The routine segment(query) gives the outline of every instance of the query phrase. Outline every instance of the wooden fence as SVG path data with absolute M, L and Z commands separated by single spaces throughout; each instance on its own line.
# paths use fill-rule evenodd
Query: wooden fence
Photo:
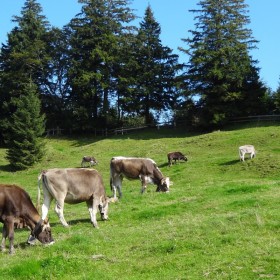
M 252 116 L 244 117 L 234 118 L 229 121 L 229 123 L 236 123 L 253 122 L 257 122 L 274 121 L 280 121 L 280 115 L 260 115 L 256 116 Z
M 148 128 L 160 129 L 161 128 L 176 128 L 176 123 L 172 121 L 170 122 L 163 122 L 156 125 L 152 125 L 129 127 L 123 127 L 112 129 L 95 129 L 92 131 L 95 136 L 101 136 L 106 137 L 114 135 L 122 135 L 127 134 L 134 131 L 139 131 Z M 234 123 L 257 122 L 274 121 L 279 122 L 280 120 L 280 115 L 260 115 L 256 116 L 253 116 L 234 118 L 229 121 L 229 123 L 234 124 Z M 54 128 L 46 130 L 46 136 L 58 135 L 67 134 L 72 134 L 72 131 L 59 128 Z M 184 124 L 184 120 L 179 120 L 181 121 L 177 125 L 180 126 Z M 185 122 L 187 123 L 187 119 Z

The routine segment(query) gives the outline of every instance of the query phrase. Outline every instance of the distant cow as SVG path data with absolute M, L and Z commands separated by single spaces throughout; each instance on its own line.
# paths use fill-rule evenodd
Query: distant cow
M 51 230 L 50 226 L 48 222 L 40 218 L 39 214 L 31 200 L 27 192 L 21 188 L 15 185 L 0 184 L 0 220 L 3 224 L 2 240 L 1 247 L 2 251 L 6 250 L 5 249 L 6 238 L 9 237 L 9 252 L 10 254 L 14 253 L 14 228 L 21 228 L 27 225 L 31 230 L 31 234 L 27 242 L 29 243 L 33 240 L 38 239 L 41 243 L 46 244 L 52 244 L 54 241 L 51 234 Z
M 151 159 L 147 158 L 113 157 L 110 163 L 110 181 L 112 192 L 113 190 L 114 199 L 117 199 L 116 194 L 116 190 L 117 188 L 120 198 L 122 195 L 122 190 L 121 192 L 123 176 L 129 179 L 140 179 L 142 184 L 141 193 L 145 191 L 148 183 L 152 183 L 158 186 L 157 187 L 156 191 L 169 192 L 170 181 L 168 177 L 165 178 L 157 166 L 155 162 Z
M 75 204 L 83 202 L 87 203 L 88 208 L 93 226 L 98 228 L 96 217 L 98 210 L 100 212 L 102 220 L 108 220 L 108 200 L 106 196 L 105 189 L 101 175 L 95 169 L 75 168 L 67 168 L 65 169 L 51 169 L 42 171 L 38 178 L 38 208 L 40 201 L 40 181 L 42 178 L 42 187 L 44 195 L 44 201 L 42 207 L 42 218 L 46 217 L 52 200 L 54 199 L 56 203 L 55 211 L 60 219 L 61 223 L 65 226 L 68 226 L 63 213 L 64 203 Z
M 171 166 L 173 162 L 174 159 L 175 163 L 176 163 L 177 159 L 178 161 L 182 160 L 187 161 L 187 157 L 180 152 L 171 152 L 167 154 L 168 161 L 168 165 Z
M 239 149 L 239 154 L 240 160 L 244 161 L 245 157 L 245 154 L 250 154 L 250 156 L 251 160 L 254 156 L 255 158 L 256 153 L 255 149 L 253 145 L 243 145 L 245 146 L 240 146 Z
M 81 166 L 84 167 L 85 167 L 85 163 L 89 163 L 89 167 L 93 166 L 94 165 L 98 164 L 97 160 L 93 157 L 89 156 L 84 156 L 82 159 Z

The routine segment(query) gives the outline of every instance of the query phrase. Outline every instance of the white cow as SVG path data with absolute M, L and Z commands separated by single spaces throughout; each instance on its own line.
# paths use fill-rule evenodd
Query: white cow
M 254 146 L 252 145 L 243 145 L 245 146 L 240 146 L 239 149 L 239 154 L 240 160 L 244 161 L 245 157 L 245 154 L 250 154 L 250 157 L 251 159 L 256 156 L 256 152 Z

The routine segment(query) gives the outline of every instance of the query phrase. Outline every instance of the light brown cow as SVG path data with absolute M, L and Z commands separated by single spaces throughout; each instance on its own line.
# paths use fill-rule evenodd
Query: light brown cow
M 170 182 L 169 177 L 164 177 L 154 161 L 152 159 L 148 158 L 119 157 L 112 157 L 110 164 L 110 182 L 111 188 L 113 192 L 114 199 L 117 199 L 116 190 L 118 190 L 119 196 L 122 197 L 122 183 L 123 177 L 130 179 L 140 179 L 142 184 L 141 193 L 144 193 L 148 183 L 151 183 L 157 185 L 156 191 L 168 192 L 169 190 Z
M 37 207 L 39 207 L 40 201 L 40 181 L 42 178 L 42 185 L 44 196 L 44 201 L 42 207 L 42 218 L 46 217 L 52 200 L 56 200 L 56 205 L 55 210 L 61 222 L 64 226 L 68 226 L 63 213 L 64 203 L 75 204 L 83 202 L 87 203 L 88 208 L 93 226 L 98 227 L 96 216 L 98 209 L 103 220 L 108 220 L 108 204 L 109 200 L 106 196 L 105 189 L 102 178 L 98 171 L 93 169 L 79 168 L 70 168 L 62 169 L 56 168 L 58 169 L 50 169 L 41 172 L 38 179 L 38 203 Z
M 6 238 L 8 237 L 10 242 L 9 249 L 10 254 L 14 253 L 14 228 L 22 227 L 26 226 L 31 229 L 31 234 L 27 242 L 33 244 L 35 239 L 38 239 L 41 243 L 46 244 L 52 244 L 54 241 L 52 237 L 50 225 L 49 225 L 48 221 L 41 219 L 39 214 L 31 200 L 27 192 L 21 188 L 15 185 L 0 184 L 0 221 L 4 224 L 3 228 L 1 248 L 3 252 L 5 249 Z

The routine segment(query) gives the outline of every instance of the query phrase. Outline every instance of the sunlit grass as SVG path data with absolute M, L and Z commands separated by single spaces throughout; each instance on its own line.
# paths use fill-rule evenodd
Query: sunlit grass
M 37 191 L 37 176 L 41 170 L 56 167 L 79 167 L 83 155 L 95 156 L 99 163 L 95 168 L 102 174 L 106 187 L 107 194 L 111 195 L 109 184 L 109 163 L 111 158 L 118 155 L 127 156 L 150 157 L 154 159 L 165 176 L 170 176 L 173 185 L 169 194 L 156 193 L 154 185 L 149 185 L 145 195 L 140 195 L 140 181 L 130 181 L 125 179 L 123 183 L 123 200 L 110 204 L 109 221 L 103 222 L 98 216 L 99 230 L 93 228 L 90 223 L 89 214 L 85 203 L 74 205 L 65 205 L 65 219 L 70 224 L 70 228 L 63 228 L 53 210 L 54 202 L 49 213 L 53 234 L 56 242 L 53 246 L 45 247 L 38 243 L 31 248 L 25 244 L 29 234 L 27 230 L 18 230 L 15 234 L 16 254 L 10 257 L 6 251 L 0 254 L 1 262 L 0 275 L 5 279 L 164 279 L 278 279 L 280 275 L 279 263 L 280 259 L 279 165 L 280 161 L 279 139 L 280 126 L 261 126 L 222 131 L 199 135 L 193 135 L 172 130 L 146 131 L 103 139 L 98 139 L 90 136 L 75 138 L 47 138 L 47 152 L 43 161 L 27 171 L 10 173 L 4 156 L 6 150 L 0 148 L 0 183 L 16 183 L 22 186 L 28 191 L 35 203 Z M 238 145 L 251 144 L 255 145 L 257 152 L 256 159 L 240 162 L 238 156 Z M 181 151 L 188 157 L 188 161 L 168 167 L 166 154 L 171 151 Z

